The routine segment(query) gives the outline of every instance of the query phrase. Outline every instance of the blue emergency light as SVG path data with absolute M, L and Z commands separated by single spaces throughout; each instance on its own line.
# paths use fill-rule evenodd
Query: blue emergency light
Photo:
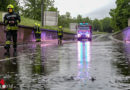
M 88 23 L 80 23 L 80 25 L 88 25 Z

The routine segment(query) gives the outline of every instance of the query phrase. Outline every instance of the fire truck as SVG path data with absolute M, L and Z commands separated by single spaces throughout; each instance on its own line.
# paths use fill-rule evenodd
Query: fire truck
M 84 40 L 86 40 L 91 41 L 92 39 L 92 26 L 90 24 L 86 23 L 79 23 L 77 27 L 77 38 L 79 41 Z

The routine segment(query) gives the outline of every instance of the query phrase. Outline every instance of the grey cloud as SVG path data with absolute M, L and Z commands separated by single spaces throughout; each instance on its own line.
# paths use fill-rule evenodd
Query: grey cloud
M 101 19 L 105 17 L 110 17 L 109 12 L 111 11 L 109 10 L 116 7 L 115 3 L 109 3 L 107 6 L 103 7 L 92 12 L 83 16 L 87 17 L 85 16 L 92 18 L 90 19 L 95 19 L 96 18 Z

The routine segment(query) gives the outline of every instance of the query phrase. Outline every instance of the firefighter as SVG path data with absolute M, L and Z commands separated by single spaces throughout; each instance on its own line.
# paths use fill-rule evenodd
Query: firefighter
M 13 41 L 14 54 L 15 52 L 16 54 L 17 48 L 17 37 L 18 23 L 22 22 L 21 21 L 20 16 L 16 13 L 14 11 L 14 6 L 11 4 L 10 4 L 7 6 L 8 12 L 9 13 L 5 14 L 4 19 L 4 29 L 6 33 L 6 43 L 4 44 L 6 44 L 4 48 L 5 48 L 7 52 L 4 54 L 8 54 L 9 55 L 10 46 L 11 42 L 11 37 Z
M 35 34 L 36 42 L 40 42 L 41 40 L 41 35 L 40 24 L 35 23 L 34 30 Z
M 58 44 L 61 45 L 62 44 L 63 32 L 62 26 L 59 26 L 58 31 L 57 29 L 58 40 Z

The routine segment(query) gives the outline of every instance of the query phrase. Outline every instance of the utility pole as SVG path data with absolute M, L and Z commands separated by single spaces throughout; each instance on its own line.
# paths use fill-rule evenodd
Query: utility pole
M 41 25 L 44 26 L 44 0 L 42 0 L 41 3 Z
M 36 19 L 35 14 L 36 14 L 35 9 L 36 11 L 36 7 L 35 3 L 36 5 L 36 1 L 34 0 L 34 13 L 33 11 L 34 15 L 34 21 Z
M 128 26 L 130 26 L 130 18 L 128 18 Z

